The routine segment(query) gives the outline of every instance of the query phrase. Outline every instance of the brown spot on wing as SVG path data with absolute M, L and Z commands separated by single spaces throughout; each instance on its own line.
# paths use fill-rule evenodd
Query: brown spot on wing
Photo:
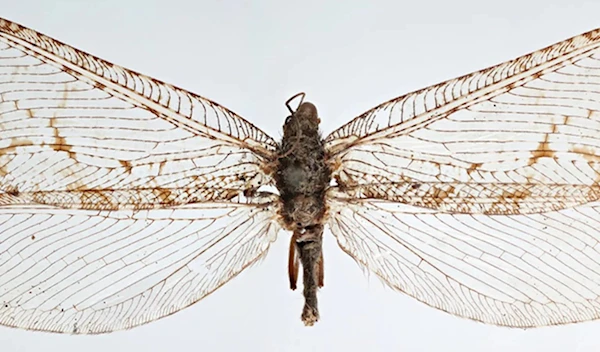
M 530 191 L 526 189 L 522 189 L 524 190 L 516 190 L 513 192 L 507 191 L 503 191 L 501 198 L 507 200 L 515 201 L 527 199 L 526 198 L 531 195 Z
M 440 188 L 434 187 L 432 187 L 432 191 L 433 191 L 432 197 L 437 204 L 442 203 L 447 197 L 448 199 L 448 193 L 444 190 Z
M 132 166 L 130 162 L 123 160 L 119 160 L 119 163 L 125 168 L 127 173 L 131 173 L 132 170 Z
M 438 206 L 443 204 L 447 202 L 448 200 L 453 194 L 455 190 L 455 187 L 451 186 L 450 186 L 445 189 L 434 187 L 434 191 L 433 198 L 434 203 L 438 205 Z
M 8 186 L 6 190 L 5 188 L 5 192 L 10 195 L 13 196 L 17 197 L 20 193 L 17 187 L 13 186 Z
M 521 203 L 533 194 L 527 189 L 522 188 L 512 191 L 504 190 L 498 198 L 484 214 L 520 214 Z
M 554 158 L 555 152 L 550 148 L 549 143 L 549 137 L 550 133 L 547 133 L 545 136 L 543 141 L 539 143 L 537 149 L 531 153 L 531 156 L 528 162 L 528 165 L 531 166 L 537 162 L 540 158 L 545 157 L 549 157 Z M 557 125 L 555 123 L 552 127 L 552 131 L 551 133 L 555 133 L 557 129 Z
M 114 200 L 110 197 L 109 192 L 100 191 L 96 190 L 87 190 L 81 193 L 80 198 L 80 203 L 83 209 L 116 209 Z
M 49 118 L 49 127 L 53 128 L 54 143 L 49 146 L 56 151 L 63 151 L 68 153 L 70 158 L 75 158 L 74 153 L 71 151 L 72 147 L 66 141 L 64 137 L 60 136 L 58 128 L 55 126 L 56 122 L 56 118 Z
M 482 165 L 482 163 L 474 163 L 467 169 L 467 173 L 470 175 L 473 172 L 480 168 Z
M 455 187 L 451 185 L 448 189 L 447 192 L 449 195 L 453 194 L 455 191 Z
M 156 189 L 157 194 L 158 192 L 158 197 L 160 201 L 160 203 L 166 205 L 170 205 L 174 204 L 172 193 L 169 189 Z

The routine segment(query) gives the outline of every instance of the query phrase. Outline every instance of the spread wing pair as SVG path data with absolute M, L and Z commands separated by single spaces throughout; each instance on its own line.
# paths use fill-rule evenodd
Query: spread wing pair
M 271 174 L 278 144 L 262 131 L 229 110 L 202 97 L 107 62 L 7 20 L 0 20 L 0 324 L 28 329 L 72 333 L 100 333 L 133 327 L 169 315 L 205 297 L 264 255 L 280 229 L 278 196 L 246 191 L 274 183 Z M 528 327 L 592 320 L 600 317 L 600 220 L 599 213 L 600 131 L 600 29 L 500 65 L 399 97 L 372 109 L 330 134 L 325 140 L 337 185 L 328 189 L 328 223 L 341 248 L 391 286 L 427 304 L 453 314 L 498 325 Z

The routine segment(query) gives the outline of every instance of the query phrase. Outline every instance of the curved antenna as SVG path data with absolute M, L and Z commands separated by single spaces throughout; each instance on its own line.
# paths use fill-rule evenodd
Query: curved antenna
M 290 102 L 300 96 L 301 96 L 301 99 L 299 105 L 298 103 L 298 107 L 302 104 L 305 96 L 305 94 L 304 92 L 300 92 L 288 99 L 285 104 L 291 114 L 294 114 L 295 111 L 290 107 Z

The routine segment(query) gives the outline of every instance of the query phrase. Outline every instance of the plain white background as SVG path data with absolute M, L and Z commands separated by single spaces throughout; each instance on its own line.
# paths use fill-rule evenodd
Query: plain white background
M 391 98 L 428 85 L 501 62 L 599 26 L 600 1 L 505 0 L 501 1 L 302 1 L 166 1 L 0 0 L 0 15 L 113 62 L 193 91 L 227 106 L 278 139 L 287 112 L 283 104 L 288 97 L 302 90 L 319 109 L 325 134 L 369 108 Z M 0 327 L 0 351 L 145 351 L 399 351 L 596 351 L 600 349 L 599 322 L 530 330 L 499 328 L 452 317 L 384 287 L 375 277 L 364 274 L 328 235 L 325 243 L 326 287 L 319 293 L 322 320 L 313 328 L 304 328 L 299 318 L 303 301 L 300 292 L 289 291 L 286 273 L 288 234 L 282 233 L 266 259 L 202 301 L 178 314 L 132 330 L 97 336 L 70 336 L 30 332 Z

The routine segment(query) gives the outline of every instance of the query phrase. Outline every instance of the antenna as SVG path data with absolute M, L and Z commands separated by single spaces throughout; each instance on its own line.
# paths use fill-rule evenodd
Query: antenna
M 292 101 L 298 97 L 302 96 L 301 97 L 300 102 L 298 105 L 298 107 L 302 104 L 305 96 L 305 94 L 304 92 L 300 92 L 288 99 L 285 104 L 292 115 L 295 111 L 290 107 L 291 100 Z M 296 109 L 297 111 L 297 108 Z

